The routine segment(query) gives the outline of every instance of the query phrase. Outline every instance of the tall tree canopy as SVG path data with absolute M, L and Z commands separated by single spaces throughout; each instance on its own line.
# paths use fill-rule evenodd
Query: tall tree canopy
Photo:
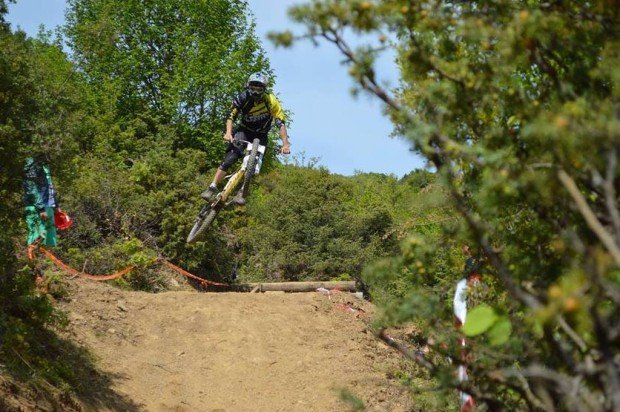
M 249 13 L 247 3 L 239 0 L 215 0 L 205 1 L 183 0 L 69 0 L 66 31 L 78 65 L 86 74 L 91 82 L 118 99 L 118 114 L 128 117 L 147 114 L 155 118 L 158 123 L 178 125 L 183 133 L 177 138 L 185 140 L 177 144 L 185 146 L 201 142 L 203 147 L 208 146 L 207 140 L 222 129 L 225 112 L 229 107 L 231 95 L 243 85 L 249 73 L 255 71 L 269 71 L 268 62 L 254 33 L 254 24 L 248 17 Z
M 123 245 L 122 238 L 148 240 L 149 247 L 161 250 L 169 256 L 186 259 L 190 268 L 212 269 L 226 252 L 225 247 L 211 247 L 213 254 L 207 255 L 185 247 L 186 226 L 191 222 L 198 193 L 207 185 L 205 172 L 220 163 L 224 148 L 223 129 L 233 95 L 241 90 L 252 71 L 271 72 L 255 32 L 247 2 L 236 0 L 193 1 L 189 0 L 130 0 L 70 0 L 68 9 L 66 31 L 76 63 L 94 89 L 98 108 L 102 110 L 98 123 L 88 131 L 93 142 L 91 156 L 76 161 L 80 172 L 72 183 L 70 200 L 81 220 L 90 224 L 75 230 L 73 239 L 67 239 L 70 246 L 84 249 L 83 239 L 98 240 L 88 243 L 88 247 L 107 245 L 110 254 Z M 103 253 L 102 265 L 115 265 L 109 254 Z M 269 158 L 272 162 L 276 155 L 272 151 Z
M 14 2 L 14 0 L 0 0 L 0 26 L 5 26 L 6 24 L 4 16 L 8 11 L 7 2 Z

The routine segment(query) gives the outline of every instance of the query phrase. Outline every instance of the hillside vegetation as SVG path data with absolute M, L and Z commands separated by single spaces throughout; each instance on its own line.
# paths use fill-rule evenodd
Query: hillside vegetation
M 57 252 L 67 263 L 91 273 L 107 273 L 133 263 L 138 269 L 115 286 L 152 292 L 166 286 L 165 274 L 150 263 L 162 256 L 207 279 L 228 281 L 358 279 L 365 287 L 381 309 L 372 330 L 391 344 L 384 331 L 387 327 L 408 327 L 398 347 L 412 363 L 397 373 L 403 384 L 413 389 L 415 404 L 424 410 L 457 409 L 456 389 L 472 395 L 482 410 L 577 410 L 610 411 L 620 409 L 620 228 L 618 151 L 620 147 L 618 84 L 620 9 L 615 1 L 563 2 L 523 1 L 316 1 L 294 7 L 288 12 L 306 31 L 271 33 L 272 41 L 288 48 L 305 39 L 327 43 L 341 52 L 358 92 L 381 99 L 398 135 L 405 136 L 434 172 L 416 170 L 401 179 L 389 175 L 361 173 L 347 178 L 299 161 L 283 164 L 272 149 L 245 208 L 225 210 L 202 241 L 188 246 L 184 241 L 200 204 L 198 194 L 205 188 L 224 148 L 221 133 L 231 97 L 242 87 L 249 73 L 261 71 L 278 80 L 256 35 L 247 3 L 233 0 L 68 1 L 67 26 L 57 35 L 43 31 L 35 40 L 12 30 L 5 20 L 6 0 L 0 0 L 0 267 L 0 370 L 45 389 L 50 384 L 69 393 L 79 386 L 80 374 L 57 358 L 66 346 L 50 329 L 67 323 L 49 295 L 36 292 L 31 267 L 23 257 L 24 227 L 21 204 L 22 165 L 26 156 L 41 153 L 49 159 L 63 206 L 75 217 L 76 225 L 62 236 Z M 470 298 L 470 314 L 462 332 L 467 336 L 469 356 L 464 356 L 451 307 L 455 283 L 465 276 L 463 246 L 468 245 L 480 267 L 481 285 Z M 387 89 L 373 63 L 385 50 L 394 51 L 401 75 L 397 87 Z M 470 380 L 458 382 L 454 370 L 459 363 L 468 367 Z

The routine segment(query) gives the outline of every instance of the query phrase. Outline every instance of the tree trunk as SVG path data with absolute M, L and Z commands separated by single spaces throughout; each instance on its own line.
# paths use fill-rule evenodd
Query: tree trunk
M 293 292 L 311 292 L 315 291 L 319 288 L 323 288 L 328 290 L 332 290 L 336 289 L 345 292 L 357 292 L 356 281 L 314 281 L 312 282 L 286 282 L 264 283 L 251 283 L 235 285 L 231 285 L 230 289 L 234 291 L 245 292 L 255 291 L 258 292 L 276 291 Z

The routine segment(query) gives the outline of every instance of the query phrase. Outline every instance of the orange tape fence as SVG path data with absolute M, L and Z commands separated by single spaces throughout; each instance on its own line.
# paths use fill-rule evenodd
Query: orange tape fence
M 28 246 L 27 253 L 29 260 L 35 260 L 35 252 L 38 248 L 44 254 L 59 268 L 69 274 L 92 280 L 99 281 L 111 280 L 119 278 L 129 273 L 137 267 L 135 265 L 131 265 L 112 274 L 106 275 L 94 275 L 81 272 L 69 266 L 47 249 L 39 245 L 34 244 Z M 174 271 L 188 278 L 198 281 L 204 286 L 229 286 L 228 284 L 215 282 L 197 276 L 177 266 L 162 258 L 158 258 L 154 263 L 158 263 L 163 264 Z

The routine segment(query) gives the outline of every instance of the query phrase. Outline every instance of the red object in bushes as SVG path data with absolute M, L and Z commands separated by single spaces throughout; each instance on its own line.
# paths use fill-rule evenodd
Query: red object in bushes
M 54 214 L 54 222 L 56 227 L 60 230 L 65 230 L 69 228 L 73 224 L 73 220 L 69 217 L 69 215 L 62 211 L 58 209 L 57 209 Z

